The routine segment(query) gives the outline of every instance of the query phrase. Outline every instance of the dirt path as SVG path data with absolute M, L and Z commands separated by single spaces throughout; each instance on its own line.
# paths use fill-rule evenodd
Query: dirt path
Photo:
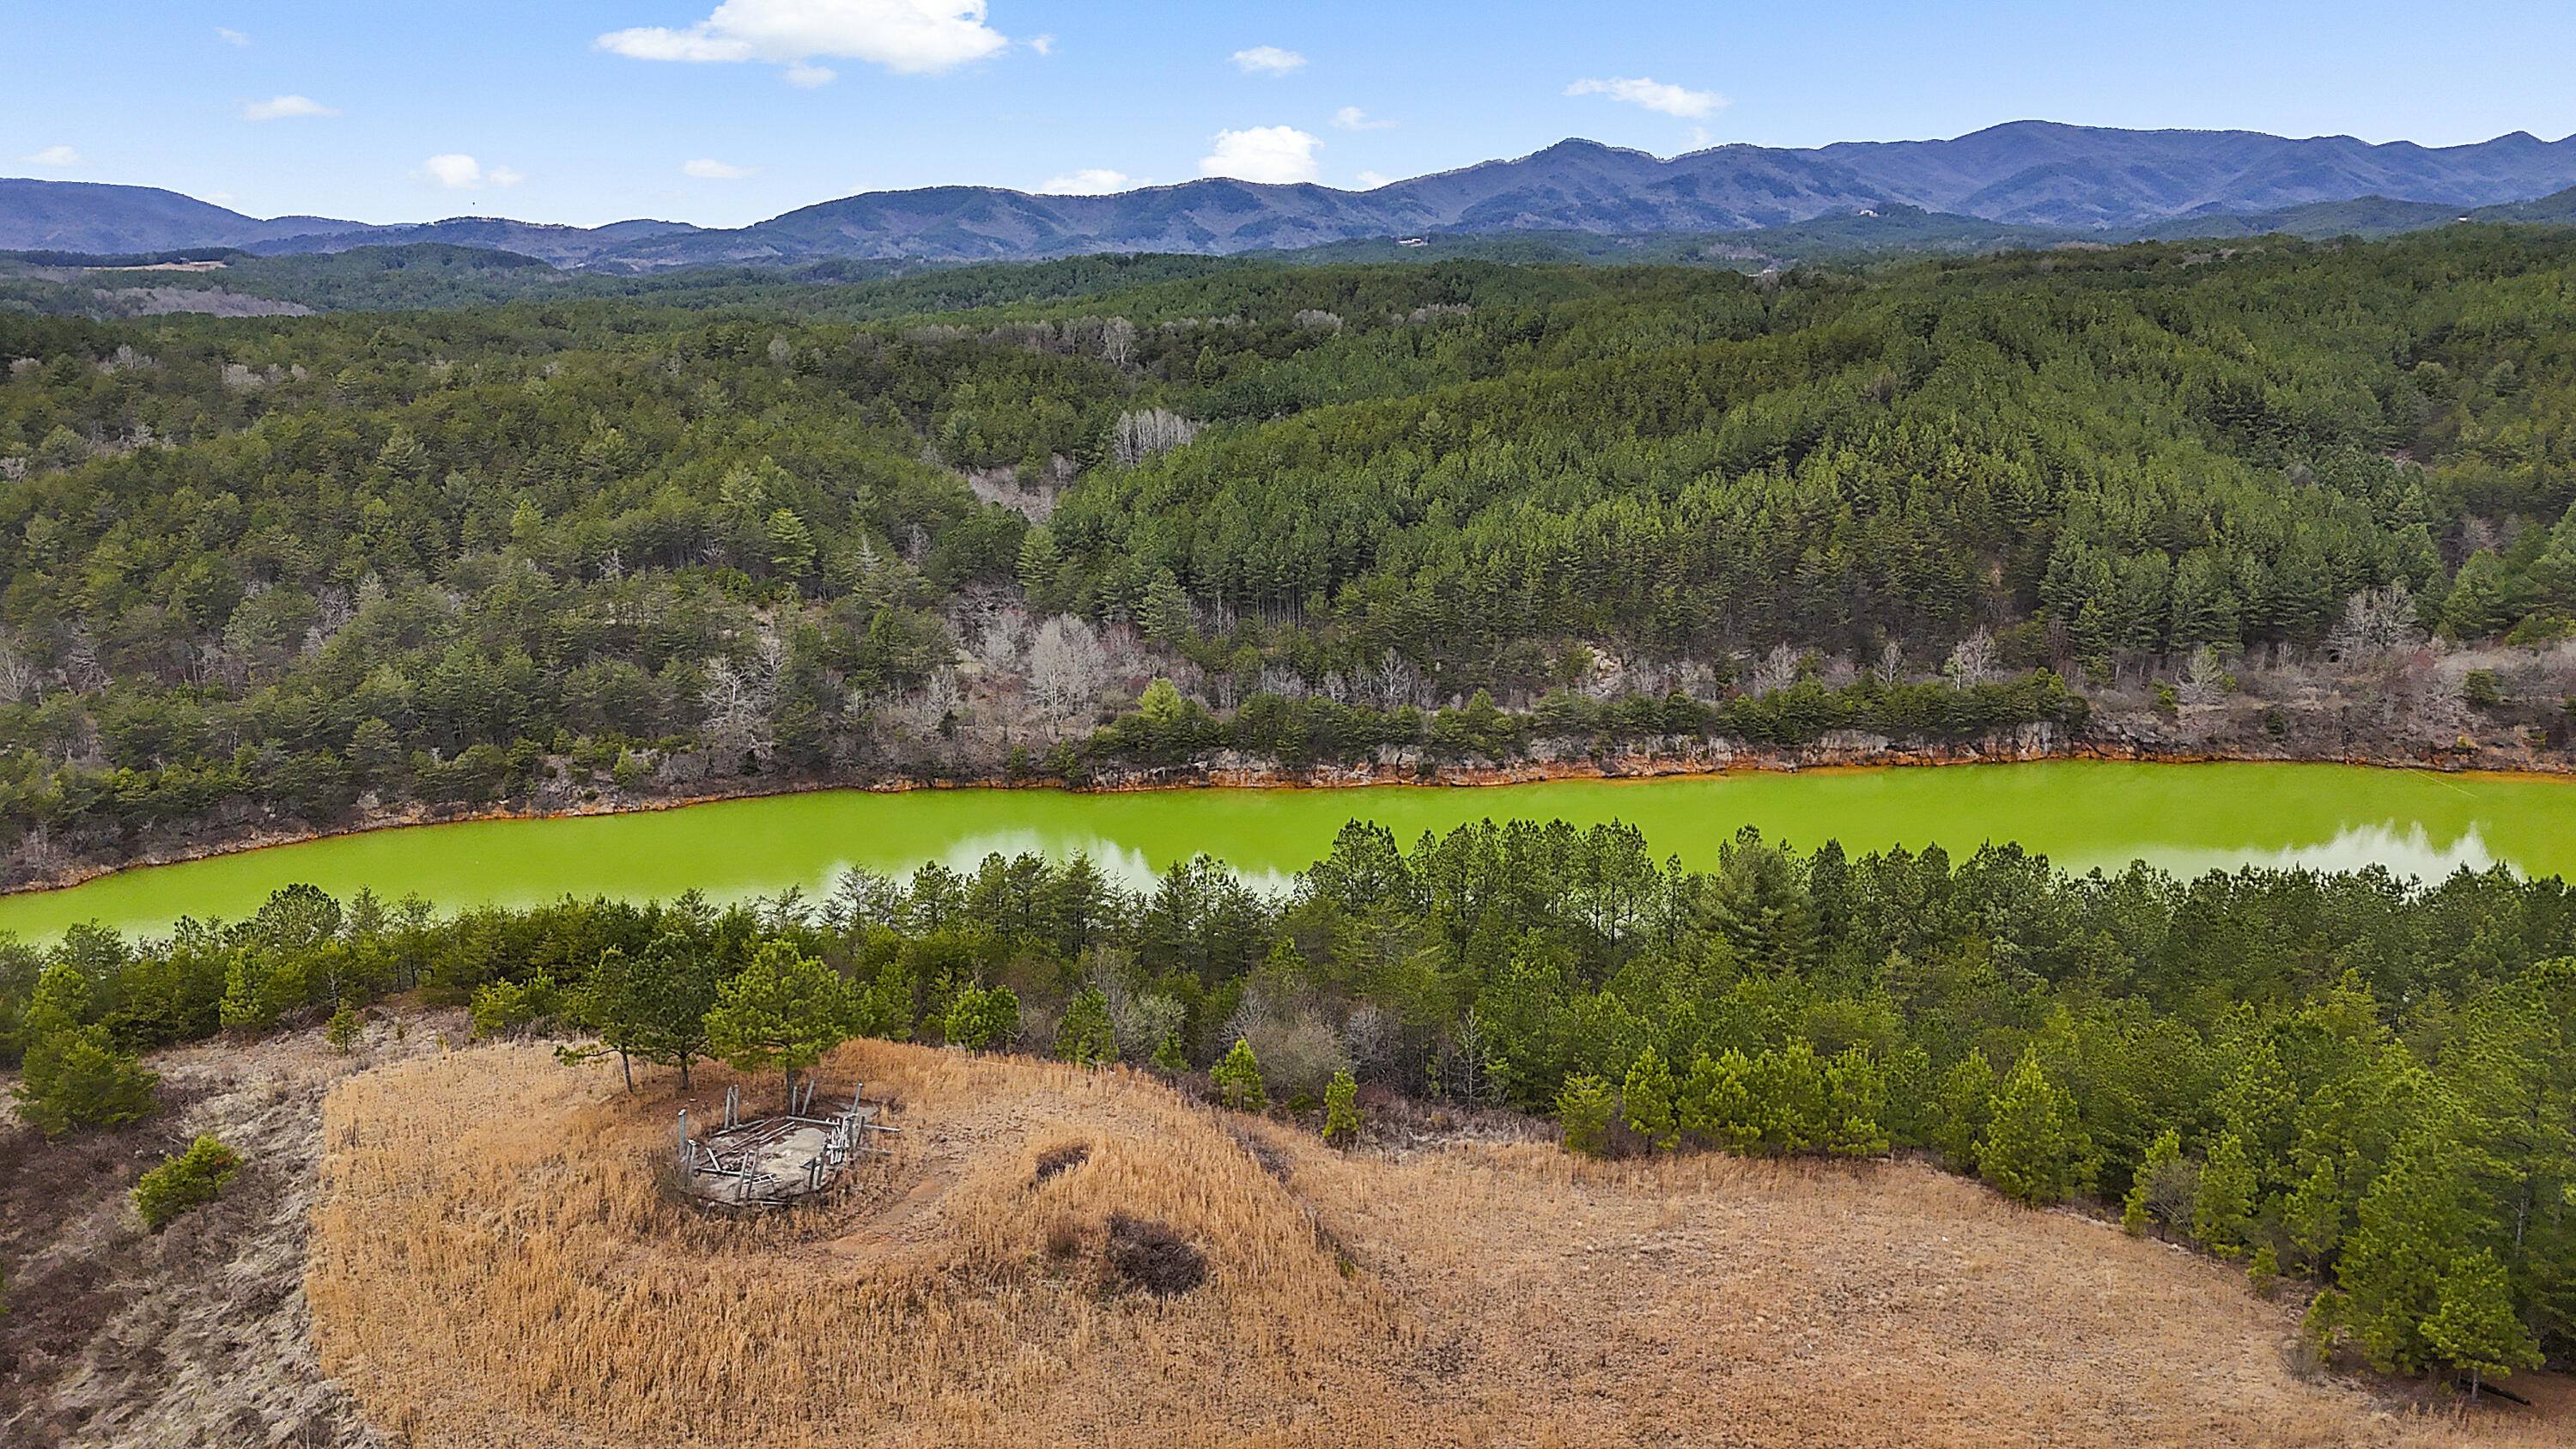
M 214 1040 L 158 1056 L 167 1111 L 129 1129 L 50 1142 L 12 1120 L 0 1137 L 0 1262 L 7 1263 L 10 1313 L 0 1320 L 0 1441 L 15 1446 L 172 1446 L 206 1444 L 370 1445 L 379 1442 L 316 1363 L 304 1290 L 305 1246 L 322 1142 L 320 1104 L 332 1082 L 369 1066 L 436 1049 L 440 1029 L 462 1037 L 462 1019 L 429 1018 L 376 1026 L 358 1052 L 341 1058 L 309 1030 L 246 1045 Z M 212 1133 L 241 1154 L 245 1166 L 220 1201 L 183 1215 L 158 1236 L 145 1233 L 126 1196 L 138 1174 L 201 1133 Z

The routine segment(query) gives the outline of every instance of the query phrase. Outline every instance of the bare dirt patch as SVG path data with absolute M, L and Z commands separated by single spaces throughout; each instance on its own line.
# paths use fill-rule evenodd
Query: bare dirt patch
M 54 1143 L 13 1122 L 0 1131 L 0 1259 L 9 1266 L 8 1315 L 0 1318 L 0 1441 L 11 1445 L 154 1446 L 233 1444 L 355 1445 L 374 1442 L 347 1395 L 321 1372 L 314 1356 L 302 1278 L 323 1098 L 333 1080 L 436 1044 L 437 1021 L 411 1023 L 399 1041 L 388 1024 L 371 1029 L 368 1045 L 348 1058 L 332 1053 L 312 1030 L 249 1045 L 216 1041 L 163 1053 L 152 1063 L 163 1075 L 161 1114 L 118 1132 L 75 1135 Z M 242 1154 L 243 1169 L 218 1200 L 180 1216 L 158 1236 L 145 1232 L 127 1197 L 136 1177 L 200 1133 L 213 1133 Z

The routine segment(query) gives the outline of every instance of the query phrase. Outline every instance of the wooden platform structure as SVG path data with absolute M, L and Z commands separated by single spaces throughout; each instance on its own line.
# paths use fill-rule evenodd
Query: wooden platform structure
M 844 1109 L 828 1117 L 814 1114 L 815 1083 L 809 1080 L 792 1098 L 789 1113 L 765 1118 L 742 1117 L 740 1087 L 728 1087 L 723 1124 L 700 1137 L 692 1137 L 686 1108 L 678 1114 L 675 1154 L 687 1191 L 708 1202 L 733 1207 L 781 1206 L 825 1190 L 851 1162 L 865 1155 L 888 1155 L 888 1149 L 874 1145 L 873 1135 L 901 1132 L 883 1120 L 892 1104 L 866 1102 L 862 1083 Z

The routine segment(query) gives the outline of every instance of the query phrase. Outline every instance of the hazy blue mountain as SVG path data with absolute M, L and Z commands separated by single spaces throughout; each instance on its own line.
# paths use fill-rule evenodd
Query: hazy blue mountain
M 327 218 L 292 216 L 261 221 L 172 191 L 155 188 L 0 177 L 0 250 L 55 250 L 99 254 L 135 253 L 209 246 L 236 246 L 303 233 L 344 234 L 369 230 L 364 224 Z
M 640 242 L 669 235 L 698 233 L 701 229 L 689 224 L 655 220 L 629 220 L 595 228 L 523 222 L 500 218 L 463 217 L 429 223 L 376 227 L 360 231 L 334 230 L 330 225 L 304 228 L 291 235 L 275 235 L 241 245 L 246 250 L 265 255 L 343 251 L 362 246 L 429 244 L 468 247 L 535 257 L 561 267 L 581 267 Z
M 863 193 L 728 231 L 639 219 L 590 230 L 475 217 L 387 228 L 301 217 L 258 220 L 163 190 L 75 183 L 0 180 L 0 248 L 115 252 L 227 244 L 275 254 L 418 242 L 497 248 L 575 268 L 631 272 L 721 264 L 780 264 L 824 258 L 998 259 L 1131 251 L 1219 254 L 1304 248 L 1370 237 L 1551 232 L 1620 235 L 1751 231 L 1901 206 L 2013 228 L 2050 228 L 2104 236 L 2241 233 L 2308 208 L 2371 201 L 2367 219 L 2434 225 L 2440 211 L 2520 203 L 2576 187 L 2576 136 L 2552 143 L 2519 132 L 2475 145 L 2441 148 L 2330 137 L 2295 140 L 2241 131 L 2131 131 L 2020 121 L 1949 140 L 1839 144 L 1808 150 L 1732 145 L 1666 158 L 1574 139 L 1533 154 L 1400 181 L 1365 192 L 1212 179 L 1096 197 L 1041 196 L 984 186 Z

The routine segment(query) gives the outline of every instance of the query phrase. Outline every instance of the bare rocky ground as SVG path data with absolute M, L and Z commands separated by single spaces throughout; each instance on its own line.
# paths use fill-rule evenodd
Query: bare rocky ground
M 375 1023 L 357 1051 L 341 1057 L 311 1028 L 247 1044 L 220 1039 L 166 1052 L 152 1063 L 162 1074 L 162 1113 L 125 1129 L 48 1141 L 10 1116 L 0 1130 L 0 1266 L 5 1266 L 8 1314 L 0 1319 L 0 1444 L 68 1449 L 116 1446 L 366 1446 L 380 1442 L 315 1360 L 304 1288 L 305 1248 L 321 1141 L 321 1100 L 335 1080 L 373 1065 L 437 1048 L 441 1031 L 461 1041 L 465 1024 L 460 1014 Z M 137 1176 L 202 1133 L 211 1133 L 240 1153 L 245 1165 L 219 1201 L 185 1214 L 156 1236 L 145 1231 L 127 1196 Z

